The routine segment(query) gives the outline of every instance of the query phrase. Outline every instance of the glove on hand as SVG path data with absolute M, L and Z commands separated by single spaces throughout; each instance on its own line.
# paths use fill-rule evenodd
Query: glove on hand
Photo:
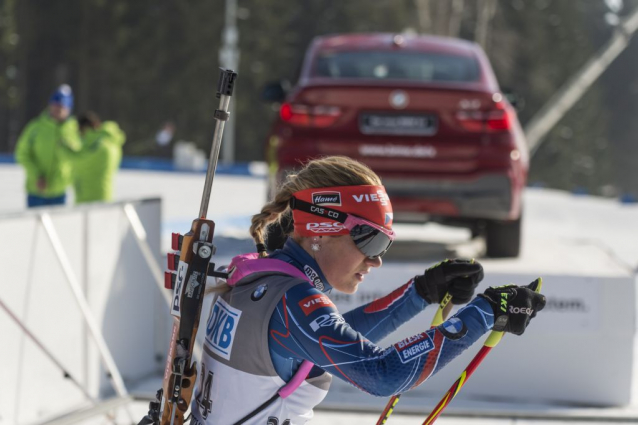
M 475 289 L 484 276 L 483 269 L 481 265 L 473 260 L 461 259 L 446 260 L 427 269 L 423 275 L 415 277 L 416 290 L 422 298 L 431 304 L 441 302 L 447 292 L 452 294 L 452 304 L 464 304 L 468 302 L 472 299 Z
M 484 294 L 477 295 L 487 300 L 491 305 L 493 309 L 495 317 L 493 330 L 507 332 L 519 335 L 523 334 L 531 319 L 535 317 L 538 311 L 542 310 L 545 306 L 546 300 L 545 296 L 534 291 L 539 283 L 539 278 L 527 286 L 506 285 L 499 287 L 491 287 L 486 290 Z

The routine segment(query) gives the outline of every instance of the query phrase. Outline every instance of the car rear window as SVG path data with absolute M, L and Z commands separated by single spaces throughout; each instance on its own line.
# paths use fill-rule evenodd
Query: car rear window
M 313 76 L 318 77 L 337 78 L 370 79 L 376 80 L 393 79 L 427 81 L 471 82 L 479 79 L 479 65 L 473 57 L 446 54 L 415 52 L 379 51 L 358 51 L 354 52 L 340 51 L 320 53 L 315 62 Z

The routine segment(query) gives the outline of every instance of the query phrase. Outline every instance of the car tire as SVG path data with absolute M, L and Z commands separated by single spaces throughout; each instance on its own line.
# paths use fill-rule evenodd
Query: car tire
M 488 221 L 486 227 L 486 232 L 485 236 L 486 242 L 486 256 L 492 258 L 505 258 L 518 257 L 520 253 L 521 237 L 521 230 L 522 216 L 516 220 L 510 221 Z
M 273 223 L 267 227 L 266 244 L 267 249 L 269 252 L 283 248 L 288 236 L 293 230 L 293 223 L 291 214 L 288 212 L 281 217 L 281 221 Z

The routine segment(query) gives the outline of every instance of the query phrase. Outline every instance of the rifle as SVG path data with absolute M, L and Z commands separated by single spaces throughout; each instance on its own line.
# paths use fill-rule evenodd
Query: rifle
M 210 263 L 211 256 L 216 252 L 213 243 L 215 223 L 211 220 L 206 219 L 213 181 L 219 154 L 225 121 L 229 118 L 228 108 L 237 75 L 234 71 L 221 69 L 216 97 L 220 99 L 219 109 L 215 109 L 214 116 L 216 123 L 212 146 L 200 208 L 199 217 L 193 221 L 190 231 L 184 235 L 173 234 L 172 249 L 181 251 L 176 273 L 170 272 L 165 273 L 165 286 L 170 289 L 174 289 L 170 310 L 174 317 L 171 339 L 168 352 L 162 387 L 156 394 L 156 400 L 149 402 L 149 413 L 137 425 L 183 425 L 184 415 L 189 406 L 197 376 L 197 365 L 192 360 L 193 349 L 199 324 L 207 276 L 226 277 L 225 273 L 216 272 L 214 264 Z M 169 269 L 174 270 L 174 257 L 169 256 Z

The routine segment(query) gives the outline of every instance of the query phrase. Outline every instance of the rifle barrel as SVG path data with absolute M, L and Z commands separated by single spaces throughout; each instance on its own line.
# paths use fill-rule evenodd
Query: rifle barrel
M 225 120 L 216 118 L 216 124 L 213 139 L 213 143 L 210 155 L 209 161 L 199 213 L 199 218 L 206 218 L 208 208 L 210 199 L 213 181 L 217 165 L 225 123 Z M 224 95 L 220 95 L 220 106 L 219 110 L 223 111 L 227 113 L 229 108 L 230 96 Z

